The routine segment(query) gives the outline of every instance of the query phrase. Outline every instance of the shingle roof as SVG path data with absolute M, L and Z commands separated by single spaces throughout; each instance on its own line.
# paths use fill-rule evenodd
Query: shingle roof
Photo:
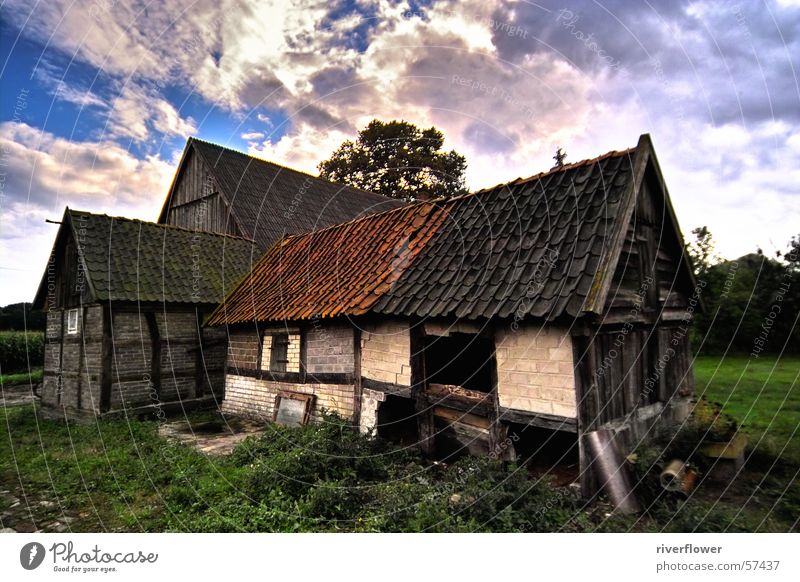
M 401 276 L 394 287 L 372 309 L 380 313 L 411 316 L 455 316 L 461 318 L 517 317 L 531 316 L 551 319 L 564 314 L 575 316 L 582 312 L 601 260 L 612 239 L 611 234 L 618 226 L 623 195 L 632 178 L 632 149 L 620 152 L 611 152 L 599 158 L 567 166 L 526 179 L 521 179 L 462 198 L 449 205 L 447 222 L 416 261 Z
M 90 288 L 96 300 L 212 304 L 219 303 L 222 299 L 248 271 L 255 257 L 253 242 L 239 237 L 192 231 L 178 227 L 161 225 L 132 219 L 93 214 L 66 208 L 61 229 L 70 228 L 82 256 Z
M 287 320 L 373 312 L 405 316 L 453 316 L 469 319 L 494 317 L 532 317 L 552 319 L 565 315 L 574 316 L 601 308 L 635 202 L 636 182 L 640 181 L 652 147 L 646 135 L 636 148 L 609 154 L 457 198 L 419 203 L 310 234 L 288 237 L 266 254 L 209 318 L 209 325 L 231 324 L 255 320 Z M 404 244 L 414 251 L 403 255 Z
M 212 170 L 216 183 L 229 204 L 234 219 L 244 235 L 250 237 L 264 250 L 285 235 L 308 232 L 344 222 L 362 216 L 401 206 L 403 202 L 369 192 L 338 184 L 201 140 L 190 138 L 186 148 L 193 147 Z M 163 223 L 167 203 L 158 221 Z
M 281 319 L 303 319 L 349 314 L 353 315 L 366 313 L 376 300 L 385 294 L 435 233 L 445 216 L 441 209 L 432 203 L 420 203 L 308 234 L 286 238 L 269 250 L 237 289 L 218 309 L 214 318 L 216 322 Z

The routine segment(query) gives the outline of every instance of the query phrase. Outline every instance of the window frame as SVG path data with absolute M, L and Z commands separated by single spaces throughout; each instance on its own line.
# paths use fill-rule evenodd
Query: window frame
M 80 317 L 79 312 L 79 308 L 72 308 L 67 310 L 67 334 L 71 335 L 78 334 L 80 325 L 79 324 Z M 74 315 L 74 323 L 72 320 Z

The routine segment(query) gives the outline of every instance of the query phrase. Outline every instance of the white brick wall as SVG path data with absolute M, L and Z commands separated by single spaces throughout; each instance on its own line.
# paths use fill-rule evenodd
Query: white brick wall
M 289 331 L 288 336 L 287 359 L 286 372 L 300 373 L 300 350 L 301 336 L 299 332 L 295 331 Z M 270 370 L 271 355 L 272 334 L 287 333 L 286 329 L 277 329 L 273 331 L 268 330 L 264 332 L 261 365 L 262 370 Z
M 577 416 L 572 342 L 568 328 L 553 326 L 535 326 L 522 324 L 516 332 L 508 328 L 500 328 L 495 332 L 498 375 L 498 393 L 500 406 L 525 411 L 552 414 L 573 418 Z
M 319 419 L 321 410 L 325 409 L 337 413 L 346 418 L 352 418 L 354 411 L 353 407 L 355 390 L 353 385 L 307 384 L 284 383 L 258 379 L 247 376 L 226 374 L 225 398 L 221 408 L 224 413 L 264 420 L 272 420 L 275 398 L 279 391 L 287 391 L 316 395 L 315 403 L 312 412 L 313 419 Z
M 408 322 L 396 321 L 383 321 L 377 323 L 365 324 L 362 330 L 361 339 L 362 354 L 361 359 L 362 376 L 373 380 L 405 386 L 410 386 L 411 382 L 410 371 L 410 330 Z

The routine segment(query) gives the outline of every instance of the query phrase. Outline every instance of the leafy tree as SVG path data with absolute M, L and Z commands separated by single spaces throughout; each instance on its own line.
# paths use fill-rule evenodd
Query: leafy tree
M 695 275 L 701 277 L 706 274 L 712 265 L 719 262 L 719 258 L 715 251 L 715 242 L 711 233 L 706 226 L 693 228 L 692 233 L 695 237 L 694 241 L 687 244 L 687 250 L 692 261 Z
M 434 127 L 422 130 L 413 124 L 401 120 L 385 123 L 375 119 L 360 131 L 355 141 L 347 140 L 329 158 L 317 165 L 322 178 L 395 198 L 406 200 L 424 199 L 430 197 L 450 197 L 465 193 L 465 179 L 466 159 L 455 151 L 446 152 L 442 150 L 444 139 L 443 133 Z

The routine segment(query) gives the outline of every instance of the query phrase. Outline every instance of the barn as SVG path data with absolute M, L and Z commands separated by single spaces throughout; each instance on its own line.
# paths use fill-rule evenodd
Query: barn
M 429 454 L 446 459 L 465 452 L 511 458 L 522 455 L 580 475 L 584 491 L 592 488 L 583 437 L 601 428 L 612 431 L 621 447 L 630 448 L 658 423 L 685 417 L 693 388 L 688 326 L 700 295 L 650 137 L 644 134 L 636 146 L 452 199 L 425 201 L 284 239 L 267 251 L 209 318 L 207 326 L 227 329 L 229 337 L 223 412 L 292 424 L 321 419 L 325 409 L 349 418 L 363 430 L 420 447 Z
M 33 306 L 47 312 L 44 378 L 41 390 L 42 410 L 56 417 L 83 418 L 112 412 L 165 413 L 171 408 L 218 405 L 223 396 L 227 340 L 224 330 L 203 329 L 202 321 L 245 274 L 263 251 L 283 236 L 327 226 L 402 204 L 398 201 L 330 182 L 213 144 L 189 138 L 157 223 L 65 209 Z

